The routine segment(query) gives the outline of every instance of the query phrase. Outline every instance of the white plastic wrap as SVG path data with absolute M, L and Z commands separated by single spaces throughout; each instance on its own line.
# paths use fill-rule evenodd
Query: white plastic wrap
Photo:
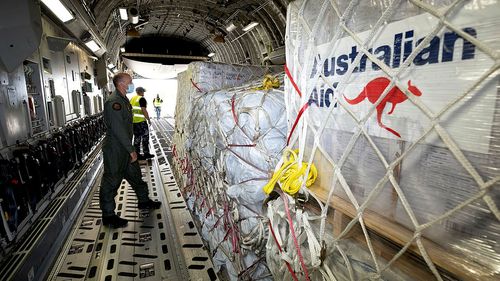
M 287 111 L 290 129 L 305 103 L 311 104 L 300 119 L 291 139 L 291 146 L 299 148 L 304 161 L 312 161 L 318 168 L 319 178 L 310 192 L 320 200 L 318 210 L 309 213 L 323 216 L 311 241 L 325 241 L 327 256 L 324 261 L 338 279 L 359 280 L 367 276 L 391 280 L 443 280 L 497 280 L 500 276 L 500 211 L 500 174 L 498 77 L 500 42 L 498 30 L 500 1 L 326 1 L 295 1 L 289 6 L 287 28 L 287 64 L 292 77 L 302 94 L 301 98 L 290 81 L 286 82 Z M 289 272 L 282 262 L 280 268 L 271 267 L 276 279 L 280 279 Z M 330 237 L 325 222 L 332 215 L 334 235 Z M 356 243 L 358 251 L 348 252 L 341 250 L 351 247 L 349 243 Z M 310 271 L 320 268 L 307 260 Z M 304 241 L 302 247 L 307 250 L 310 242 Z M 302 271 L 300 265 L 295 264 L 294 270 Z M 324 207 L 325 202 L 334 208 Z M 332 263 L 333 258 L 341 262 Z
M 261 80 L 264 75 L 269 73 L 276 72 L 278 68 L 272 67 L 248 66 L 206 62 L 194 62 L 189 64 L 187 70 L 178 74 L 178 90 L 175 113 L 175 132 L 173 137 L 173 141 L 177 158 L 182 160 L 182 165 L 176 166 L 176 170 L 185 172 L 186 165 L 189 164 L 189 151 L 192 145 L 190 137 L 199 124 L 192 124 L 192 115 L 198 110 L 193 107 L 196 101 L 206 92 L 240 86 L 250 81 Z M 179 177 L 182 187 L 190 184 L 185 181 L 184 177 Z
M 202 189 L 200 198 L 212 198 L 205 209 L 200 207 L 199 213 L 206 214 L 209 208 L 224 209 L 224 204 L 233 204 L 231 209 L 236 207 L 237 215 L 233 213 L 229 219 L 238 224 L 239 234 L 238 248 L 247 239 L 249 249 L 241 256 L 240 265 L 233 265 L 226 252 L 235 251 L 232 241 L 223 242 L 224 233 L 229 230 L 225 227 L 220 227 L 205 232 L 205 238 L 212 244 L 220 244 L 225 250 L 220 249 L 225 255 L 216 255 L 216 264 L 225 265 L 232 279 L 236 279 L 243 269 L 247 268 L 260 258 L 253 251 L 263 255 L 263 243 L 255 240 L 260 246 L 256 247 L 248 240 L 253 240 L 249 234 L 259 232 L 260 240 L 264 240 L 266 228 L 261 226 L 261 208 L 265 195 L 262 188 L 268 181 L 285 145 L 286 128 L 285 109 L 283 98 L 283 92 L 274 90 L 265 91 L 245 90 L 237 91 L 217 91 L 207 93 L 200 98 L 195 105 L 196 110 L 192 117 L 195 121 L 196 129 L 190 137 L 193 145 L 191 153 L 192 163 L 196 168 L 194 172 L 195 177 L 206 179 L 198 182 Z M 260 266 L 258 270 L 249 276 L 255 277 L 267 274 L 264 266 Z M 204 217 L 207 228 L 214 220 L 215 216 Z M 212 180 L 206 178 L 213 178 L 213 174 L 221 176 Z M 219 214 L 224 216 L 224 211 Z
M 188 72 L 179 75 L 180 98 L 176 115 L 176 153 L 174 158 L 178 178 L 184 178 L 183 189 L 189 206 L 202 224 L 201 232 L 213 255 L 214 265 L 218 268 L 225 268 L 231 280 L 246 279 L 255 279 L 270 280 L 270 274 L 265 264 L 265 244 L 267 236 L 267 220 L 261 210 L 265 195 L 262 188 L 268 181 L 285 145 L 287 127 L 283 91 L 274 89 L 270 90 L 254 90 L 260 84 L 267 70 L 261 68 L 236 66 L 217 64 L 197 64 L 189 67 Z M 248 78 L 253 77 L 255 81 L 242 85 L 241 79 L 237 82 L 233 80 L 222 82 L 212 73 L 223 70 L 233 74 L 236 69 Z M 210 90 L 217 87 L 232 86 L 241 86 L 220 90 Z

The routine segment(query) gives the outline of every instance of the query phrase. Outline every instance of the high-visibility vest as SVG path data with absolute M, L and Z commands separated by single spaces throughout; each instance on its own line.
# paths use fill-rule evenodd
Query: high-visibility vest
M 133 118 L 133 123 L 138 123 L 145 122 L 146 120 L 139 103 L 140 99 L 143 98 L 143 97 L 139 95 L 136 95 L 130 99 L 130 102 L 132 106 Z
M 158 98 L 155 98 L 153 101 L 155 107 L 160 107 L 162 103 L 162 100 Z

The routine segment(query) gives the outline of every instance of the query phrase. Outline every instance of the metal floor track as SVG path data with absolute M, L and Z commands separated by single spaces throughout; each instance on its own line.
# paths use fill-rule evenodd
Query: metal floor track
M 140 161 L 144 181 L 148 183 L 151 198 L 162 202 L 162 208 L 157 210 L 143 211 L 137 209 L 137 197 L 128 183 L 124 180 L 118 189 L 116 213 L 130 221 L 125 228 L 112 229 L 102 225 L 98 188 L 101 179 L 97 180 L 85 205 L 50 275 L 48 280 L 96 280 L 100 281 L 133 280 L 218 280 L 211 261 L 173 176 L 170 165 L 166 157 L 170 152 L 169 146 L 173 129 L 166 119 L 154 120 L 154 129 L 150 134 L 156 157 L 153 161 Z

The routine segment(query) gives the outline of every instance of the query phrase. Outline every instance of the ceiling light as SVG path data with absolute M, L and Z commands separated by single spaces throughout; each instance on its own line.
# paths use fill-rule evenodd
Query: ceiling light
M 132 19 L 132 24 L 137 24 L 139 20 L 139 17 L 137 16 L 133 16 Z
M 236 25 L 233 25 L 235 24 L 231 22 L 227 27 L 226 25 L 226 28 L 227 32 L 231 32 L 236 29 Z
M 208 57 L 212 57 L 216 54 L 213 52 L 212 52 L 208 54 Z
M 110 63 L 106 66 L 109 66 L 107 67 L 111 69 L 115 67 L 116 66 L 112 63 Z
M 123 20 L 128 20 L 128 16 L 127 9 L 125 8 L 119 8 L 120 18 Z
M 40 0 L 63 22 L 66 22 L 71 20 L 75 18 L 74 17 L 71 13 L 60 1 L 61 0 Z
M 85 45 L 93 52 L 95 52 L 99 50 L 100 48 L 98 44 L 93 40 L 91 40 L 85 43 Z
M 254 21 L 255 22 L 252 22 L 247 25 L 243 28 L 243 32 L 244 30 L 245 32 L 250 30 L 254 28 L 255 26 L 259 25 L 259 23 Z
M 123 47 L 121 47 L 120 50 L 122 53 L 125 52 L 125 48 Z

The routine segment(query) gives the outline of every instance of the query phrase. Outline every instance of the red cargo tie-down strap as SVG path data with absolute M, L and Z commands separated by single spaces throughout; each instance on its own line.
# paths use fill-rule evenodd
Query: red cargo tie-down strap
M 301 109 L 300 109 L 296 118 L 293 125 L 289 135 L 288 134 L 287 141 L 287 145 L 289 144 L 290 140 L 291 137 L 300 119 L 305 111 L 310 105 L 310 104 L 314 102 L 315 101 L 310 100 L 305 104 L 303 105 Z
M 254 147 L 257 145 L 255 144 L 228 144 L 228 147 Z
M 290 233 L 293 239 L 294 245 L 295 245 L 301 266 L 304 271 L 305 279 L 308 281 L 310 281 L 309 274 L 302 255 L 296 234 L 295 233 L 294 227 L 289 208 L 288 203 L 288 197 L 287 199 L 283 192 L 279 192 L 280 195 L 284 203 L 285 209 L 287 216 L 290 229 Z
M 231 109 L 233 117 L 234 120 L 236 124 L 238 124 L 238 120 L 235 109 L 235 95 L 233 95 L 231 99 Z
M 268 224 L 271 231 L 272 237 L 273 235 L 274 240 L 276 243 L 280 252 L 281 253 L 282 253 L 282 249 L 278 241 L 273 229 L 271 222 L 269 220 Z M 292 276 L 292 278 L 296 281 L 298 281 L 298 279 L 295 273 L 288 262 L 286 260 L 285 262 L 287 267 Z
M 237 95 L 233 95 L 231 99 L 231 110 L 234 121 L 237 126 L 243 131 L 241 127 L 239 126 L 238 121 L 238 117 L 236 113 L 235 104 L 235 96 Z M 254 147 L 257 145 L 254 143 L 252 144 L 228 144 L 229 147 Z
M 201 93 L 203 92 L 199 87 L 193 80 L 191 77 L 190 80 L 193 86 Z
M 300 90 L 294 80 L 286 64 L 285 63 L 284 68 L 285 72 L 290 81 L 295 89 L 299 95 L 301 98 L 302 96 L 302 94 Z
M 313 100 L 309 100 L 306 104 L 303 105 L 301 109 L 300 109 L 292 127 L 292 128 L 287 138 L 287 145 L 289 145 L 290 139 L 297 125 L 305 110 L 309 107 L 312 102 L 314 102 Z M 294 80 L 286 64 L 285 64 L 284 68 L 287 76 L 295 89 L 300 97 L 302 97 L 302 94 L 300 90 Z
M 177 145 L 173 144 L 172 149 L 172 154 L 174 158 L 177 158 L 177 155 L 176 146 Z

